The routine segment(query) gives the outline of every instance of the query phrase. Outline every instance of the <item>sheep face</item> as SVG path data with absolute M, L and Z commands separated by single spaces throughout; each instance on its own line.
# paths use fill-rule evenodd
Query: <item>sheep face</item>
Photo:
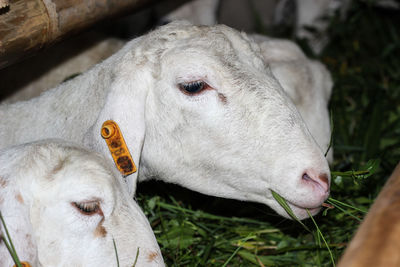
M 133 202 L 117 177 L 107 166 L 106 162 L 98 156 L 76 148 L 49 144 L 29 148 L 26 158 L 19 158 L 24 167 L 19 167 L 26 177 L 9 182 L 15 182 L 22 200 L 28 207 L 32 233 L 24 234 L 20 240 L 18 231 L 29 231 L 20 227 L 19 219 L 9 223 L 10 228 L 16 227 L 14 242 L 18 247 L 26 243 L 26 236 L 33 236 L 37 249 L 37 264 L 41 266 L 116 266 L 116 256 L 113 244 L 114 239 L 116 246 L 121 266 L 132 266 L 138 253 L 138 258 L 136 266 L 164 266 L 160 251 L 151 229 L 144 215 L 137 204 Z M 23 251 L 17 247 L 17 251 L 21 251 L 20 259 L 36 263 L 30 257 L 26 258 Z M 4 215 L 11 220 L 12 216 L 10 209 Z M 11 156 L 22 153 L 16 149 Z M 1 266 L 13 266 L 9 263 Z M 11 257 L 4 255 L 4 259 Z
M 163 40 L 163 49 L 153 50 L 152 55 L 157 54 L 153 86 L 148 93 L 145 110 L 146 133 L 143 147 L 139 177 L 167 177 L 169 181 L 206 194 L 229 198 L 265 203 L 284 216 L 289 217 L 272 196 L 272 190 L 283 196 L 289 203 L 296 215 L 300 218 L 307 217 L 306 207 L 313 214 L 317 213 L 329 193 L 330 174 L 328 165 L 323 153 L 310 134 L 298 112 L 264 62 L 258 46 L 241 34 L 225 26 L 205 27 L 196 27 L 188 25 L 181 25 L 174 30 L 174 24 L 160 29 L 155 37 Z

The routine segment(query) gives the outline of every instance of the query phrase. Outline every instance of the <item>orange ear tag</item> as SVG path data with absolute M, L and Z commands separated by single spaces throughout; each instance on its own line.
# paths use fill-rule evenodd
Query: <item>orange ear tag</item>
M 108 120 L 103 123 L 101 130 L 101 135 L 105 140 L 110 152 L 117 167 L 120 172 L 124 175 L 128 175 L 133 173 L 137 171 L 137 169 L 135 165 L 132 157 L 128 149 L 121 132 L 116 122 Z

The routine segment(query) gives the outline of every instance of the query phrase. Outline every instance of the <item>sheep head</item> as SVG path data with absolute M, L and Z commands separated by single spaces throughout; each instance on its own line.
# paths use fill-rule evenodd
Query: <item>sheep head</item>
M 248 39 L 246 35 L 222 25 L 212 27 L 191 25 L 185 22 L 176 22 L 164 26 L 127 44 L 113 60 L 117 63 L 114 68 L 115 79 L 104 108 L 93 128 L 98 140 L 100 125 L 109 118 L 119 123 L 128 145 L 132 149 L 136 163 L 140 160 L 138 180 L 154 178 L 177 184 L 202 193 L 221 197 L 265 203 L 283 216 L 289 217 L 272 196 L 271 189 L 287 199 L 298 218 L 307 218 L 306 207 L 313 214 L 317 213 L 329 193 L 330 176 L 328 164 L 320 148 L 313 139 L 293 103 L 288 97 L 264 60 L 259 45 Z M 91 146 L 108 154 L 102 140 L 102 144 Z
M 137 266 L 164 266 L 160 251 L 149 224 L 139 207 L 129 196 L 119 177 L 103 158 L 69 144 L 51 141 L 52 143 L 41 142 L 11 148 L 0 153 L 0 176 L 6 181 L 0 189 L 0 195 L 4 197 L 0 206 L 18 253 L 21 260 L 28 261 L 34 266 L 116 266 L 116 256 L 113 244 L 114 239 L 118 253 L 120 266 L 132 266 L 138 253 Z M 0 244 L 0 266 L 12 266 L 11 258 L 3 244 Z

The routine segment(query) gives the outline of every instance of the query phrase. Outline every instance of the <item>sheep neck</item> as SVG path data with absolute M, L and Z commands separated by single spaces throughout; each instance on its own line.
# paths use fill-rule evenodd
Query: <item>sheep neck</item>
M 40 96 L 28 101 L 19 102 L 9 105 L 4 104 L 0 106 L 0 135 L 2 138 L 0 142 L 0 148 L 15 144 L 35 141 L 39 139 L 52 138 L 59 138 L 81 143 L 84 135 L 94 123 L 105 101 L 111 79 L 112 74 L 106 71 L 107 67 L 102 64 L 97 66 L 90 71 L 70 81 L 64 83 L 53 89 L 46 92 Z M 79 83 L 79 87 L 75 86 Z

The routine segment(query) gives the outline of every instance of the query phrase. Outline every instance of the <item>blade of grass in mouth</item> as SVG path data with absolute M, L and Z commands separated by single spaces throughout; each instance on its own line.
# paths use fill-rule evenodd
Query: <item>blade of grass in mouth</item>
M 303 223 L 299 220 L 290 207 L 287 203 L 286 200 L 277 193 L 275 191 L 271 190 L 272 194 L 275 199 L 288 214 L 293 220 L 295 220 L 304 227 L 307 231 L 311 232 L 309 228 Z

